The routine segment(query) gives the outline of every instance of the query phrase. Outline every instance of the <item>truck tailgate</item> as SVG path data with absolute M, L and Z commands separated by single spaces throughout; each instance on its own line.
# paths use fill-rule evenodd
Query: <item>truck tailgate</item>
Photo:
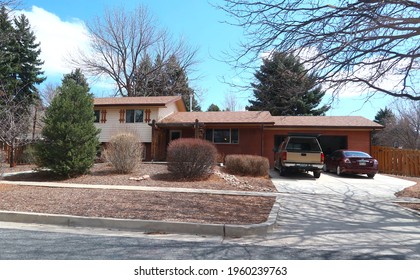
M 287 152 L 287 158 L 284 163 L 296 163 L 315 164 L 322 164 L 321 156 L 321 152 Z

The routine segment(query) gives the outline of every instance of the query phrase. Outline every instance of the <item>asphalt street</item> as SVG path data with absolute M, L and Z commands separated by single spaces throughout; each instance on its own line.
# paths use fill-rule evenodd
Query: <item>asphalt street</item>
M 378 175 L 374 180 L 358 176 L 340 177 L 330 174 L 324 174 L 317 180 L 308 175 L 293 175 L 287 178 L 280 178 L 273 172 L 273 181 L 282 197 L 276 227 L 266 236 L 251 236 L 239 238 L 223 238 L 219 236 L 200 236 L 173 234 L 150 234 L 87 228 L 74 228 L 45 225 L 23 224 L 0 222 L 0 259 L 62 259 L 66 260 L 79 259 L 85 260 L 92 259 L 146 259 L 150 260 L 175 259 L 219 260 L 224 259 L 285 259 L 289 260 L 344 259 L 420 259 L 420 216 L 395 204 L 394 193 L 410 185 L 410 182 L 386 176 Z

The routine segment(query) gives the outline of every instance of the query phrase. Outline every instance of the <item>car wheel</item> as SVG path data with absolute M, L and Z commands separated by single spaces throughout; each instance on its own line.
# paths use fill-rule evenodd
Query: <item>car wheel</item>
M 375 174 L 367 174 L 368 178 L 374 178 Z
M 326 164 L 324 164 L 322 169 L 323 169 L 324 172 L 328 172 Z
M 337 166 L 336 170 L 336 174 L 339 176 L 343 175 L 342 174 L 340 166 Z
M 321 172 L 319 171 L 313 171 L 314 178 L 320 178 Z
M 286 175 L 286 171 L 285 168 L 280 165 L 279 170 L 280 176 L 285 176 Z

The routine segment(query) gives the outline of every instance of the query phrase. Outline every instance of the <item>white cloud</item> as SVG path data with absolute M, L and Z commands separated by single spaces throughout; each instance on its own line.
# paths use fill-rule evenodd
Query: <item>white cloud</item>
M 31 27 L 35 34 L 36 38 L 41 44 L 41 53 L 40 57 L 44 62 L 43 68 L 46 76 L 51 76 L 62 75 L 71 72 L 73 69 L 66 61 L 70 54 L 75 54 L 80 49 L 87 49 L 89 45 L 88 40 L 88 33 L 85 24 L 79 19 L 73 19 L 70 21 L 65 21 L 61 19 L 56 15 L 34 5 L 30 11 L 18 11 L 19 14 L 23 13 L 29 20 Z

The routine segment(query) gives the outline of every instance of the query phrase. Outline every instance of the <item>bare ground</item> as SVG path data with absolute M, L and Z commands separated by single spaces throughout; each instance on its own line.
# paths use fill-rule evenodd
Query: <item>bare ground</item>
M 416 185 L 414 185 L 403 190 L 397 193 L 396 194 L 397 197 L 408 197 L 419 198 L 420 200 L 420 178 L 418 177 L 403 177 L 399 176 L 398 178 L 409 180 L 416 182 Z M 418 203 L 399 203 L 399 205 L 418 211 L 420 211 L 420 204 Z
M 40 181 L 58 181 L 46 172 L 16 175 L 8 178 L 10 184 L 0 186 L 0 210 L 100 217 L 191 222 L 204 223 L 251 224 L 265 222 L 275 201 L 275 197 L 219 195 L 180 193 L 170 193 L 143 191 L 130 191 L 98 189 L 79 189 L 17 186 L 13 186 L 13 180 Z M 144 164 L 132 174 L 127 175 L 115 173 L 111 167 L 105 164 L 100 164 L 91 169 L 91 174 L 59 181 L 69 183 L 115 185 L 172 187 L 267 192 L 274 192 L 275 188 L 269 178 L 261 178 L 231 176 L 218 169 L 221 175 L 213 174 L 205 180 L 191 182 L 176 180 L 166 171 L 166 165 L 158 164 Z M 145 175 L 150 175 L 149 179 L 138 181 L 129 178 L 138 178 Z M 10 170 L 4 170 L 7 172 L 26 169 L 21 166 Z

